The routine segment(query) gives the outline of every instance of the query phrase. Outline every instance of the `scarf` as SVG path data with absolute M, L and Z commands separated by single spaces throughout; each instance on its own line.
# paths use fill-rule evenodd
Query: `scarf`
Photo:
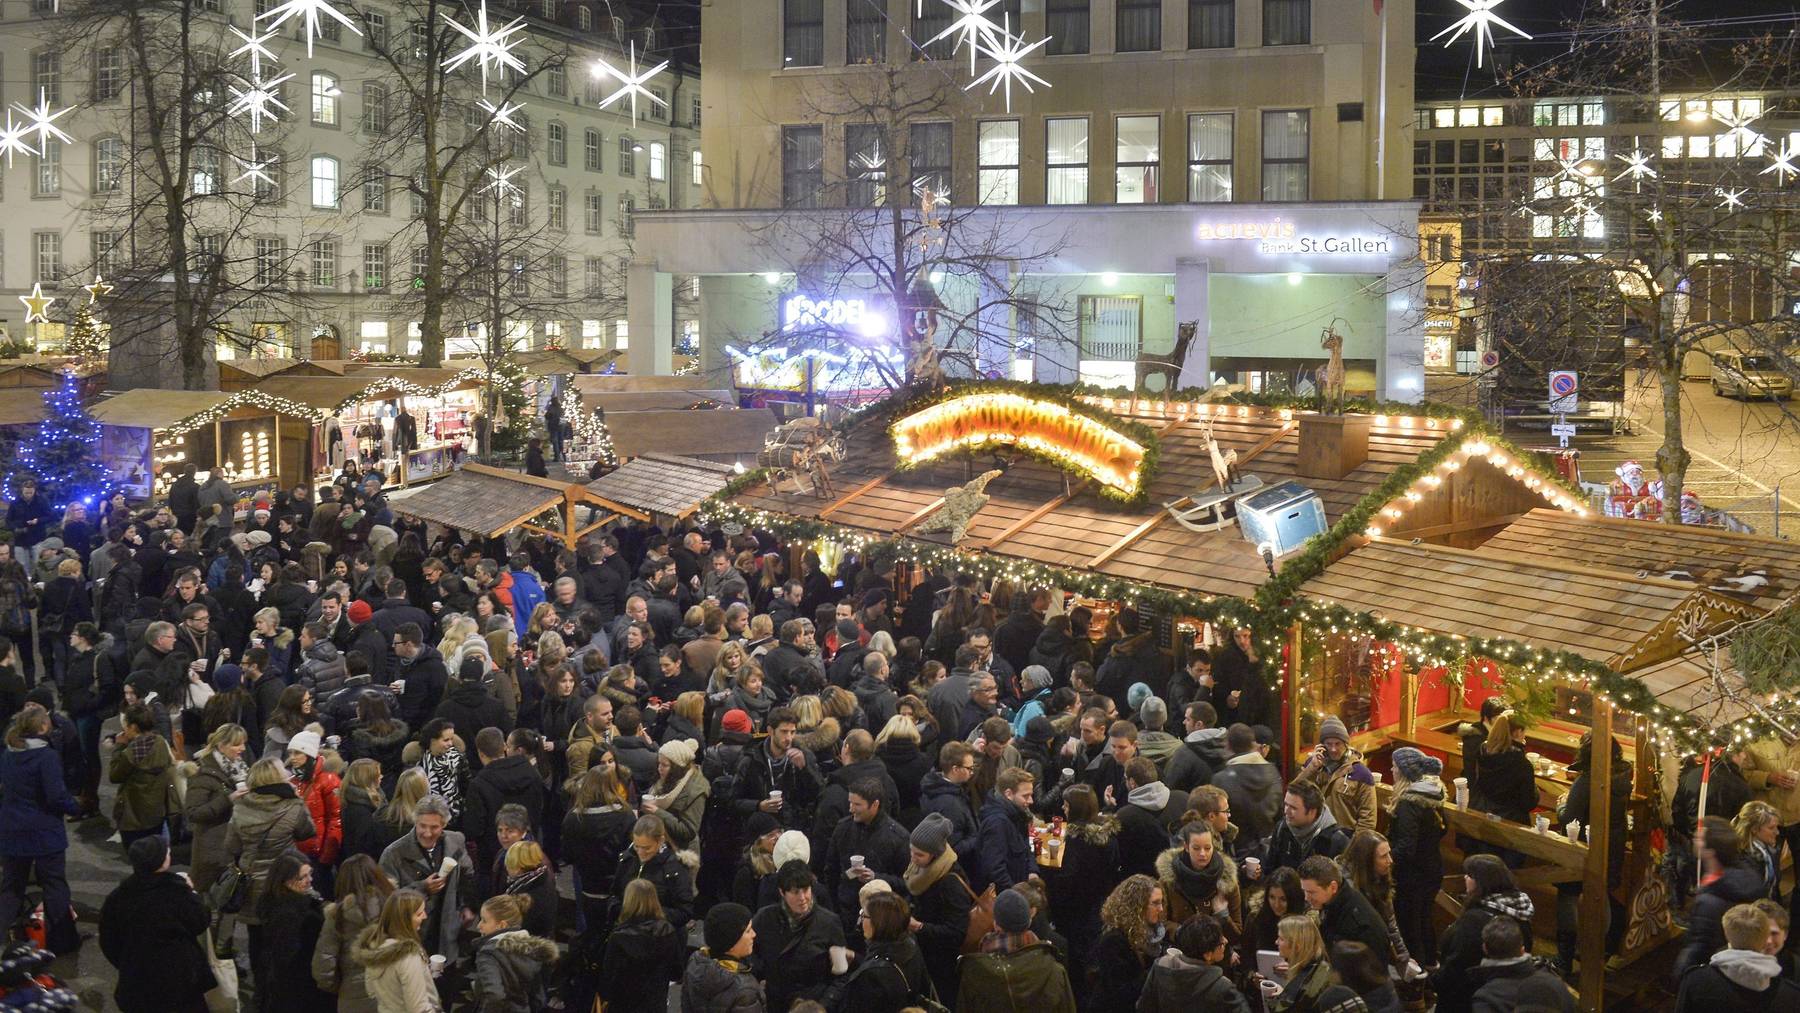
M 127 746 L 129 755 L 133 763 L 140 765 L 148 762 L 160 737 L 150 732 L 145 732 L 137 735 L 131 739 Z
M 529 892 L 537 881 L 546 875 L 549 866 L 547 862 L 533 869 L 522 872 L 509 878 L 504 891 L 509 894 L 519 894 Z
M 697 768 L 690 765 L 689 769 L 674 786 L 665 793 L 646 796 L 646 800 L 654 803 L 660 809 L 668 807 L 668 803 L 679 796 L 694 776 Z
M 293 799 L 299 797 L 293 785 L 287 782 L 279 782 L 274 784 L 264 785 L 250 789 L 250 793 L 269 797 Z
M 957 860 L 957 856 L 953 848 L 946 846 L 944 851 L 923 868 L 910 864 L 903 877 L 905 884 L 910 894 L 916 899 L 933 886 L 953 867 Z
M 1226 869 L 1222 852 L 1215 849 L 1210 862 L 1202 869 L 1192 869 L 1185 852 L 1175 856 L 1171 864 L 1174 886 L 1191 901 L 1208 902 L 1217 894 L 1220 879 Z
M 997 929 L 987 933 L 982 939 L 980 945 L 980 952 L 984 954 L 1005 955 L 1039 942 L 1039 938 L 1030 929 L 1016 933 Z
M 1760 992 L 1768 989 L 1772 981 L 1781 975 L 1782 969 L 1779 961 L 1776 957 L 1755 951 L 1728 948 L 1712 955 L 1710 964 L 1729 980 L 1747 989 Z

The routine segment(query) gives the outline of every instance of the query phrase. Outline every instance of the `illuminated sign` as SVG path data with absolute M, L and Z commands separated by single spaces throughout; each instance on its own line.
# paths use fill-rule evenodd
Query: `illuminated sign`
M 1080 413 L 1065 405 L 1008 392 L 983 392 L 956 397 L 921 410 L 892 424 L 896 455 L 904 464 L 920 464 L 957 450 L 973 450 L 1001 445 L 1015 447 L 1087 476 L 1121 496 L 1136 496 L 1144 483 L 1145 446 L 1099 420 Z
M 1278 217 L 1266 221 L 1248 220 L 1202 222 L 1195 227 L 1195 238 L 1201 241 L 1255 241 L 1261 254 L 1346 255 L 1388 255 L 1392 248 L 1389 237 L 1377 235 L 1334 235 L 1300 230 L 1295 223 Z
M 886 325 L 863 298 L 829 298 L 815 300 L 803 294 L 793 294 L 783 300 L 782 329 L 788 331 L 804 328 L 826 327 L 847 330 L 862 334 L 872 325 L 884 330 Z

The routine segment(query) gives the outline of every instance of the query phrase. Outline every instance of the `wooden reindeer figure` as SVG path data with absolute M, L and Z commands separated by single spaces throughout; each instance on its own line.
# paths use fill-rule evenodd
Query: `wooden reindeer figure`
M 1237 450 L 1222 452 L 1213 430 L 1213 421 L 1209 418 L 1201 422 L 1201 433 L 1203 442 L 1209 454 L 1217 488 L 1221 492 L 1228 492 L 1237 480 Z
M 1165 354 L 1153 353 L 1141 353 L 1137 363 L 1137 388 L 1146 389 L 1146 379 L 1153 375 L 1161 375 L 1164 379 L 1163 394 L 1173 393 L 1178 387 L 1181 373 L 1190 348 L 1197 334 L 1198 321 L 1183 321 L 1178 324 L 1177 339 L 1171 352 Z
M 1319 367 L 1315 375 L 1315 381 L 1320 397 L 1320 409 L 1322 413 L 1342 414 L 1345 407 L 1345 369 L 1342 351 L 1344 339 L 1336 328 L 1337 318 L 1323 330 L 1320 347 L 1329 352 L 1329 361 Z

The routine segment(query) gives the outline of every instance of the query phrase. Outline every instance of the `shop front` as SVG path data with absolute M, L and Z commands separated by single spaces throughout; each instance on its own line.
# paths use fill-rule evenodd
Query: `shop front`
M 443 477 L 454 471 L 475 447 L 476 421 L 482 410 L 481 393 L 488 379 L 484 370 L 395 370 L 391 376 L 362 372 L 343 377 L 273 377 L 256 389 L 305 404 L 316 416 L 308 460 L 315 482 L 327 482 L 350 466 L 357 472 L 381 474 L 384 484 L 404 486 Z
M 183 467 L 192 464 L 200 473 L 220 472 L 232 485 L 241 489 L 295 486 L 309 478 L 308 445 L 314 416 L 302 405 L 250 391 L 235 394 L 201 391 L 170 391 L 141 388 L 97 402 L 90 411 L 102 429 L 99 453 L 112 481 L 131 498 L 163 497 Z

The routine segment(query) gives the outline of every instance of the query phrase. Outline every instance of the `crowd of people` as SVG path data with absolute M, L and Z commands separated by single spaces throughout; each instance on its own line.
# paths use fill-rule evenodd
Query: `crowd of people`
M 1445 873 L 1442 761 L 1413 747 L 1393 751 L 1387 818 L 1377 812 L 1376 777 L 1335 716 L 1284 779 L 1275 700 L 1248 629 L 1212 649 L 1176 651 L 1130 608 L 1104 619 L 1038 589 L 929 569 L 902 589 L 890 558 L 823 560 L 741 528 L 624 526 L 583 538 L 575 552 L 542 535 L 469 540 L 397 514 L 376 477 L 266 495 L 246 504 L 187 474 L 161 506 L 50 509 L 27 483 L 7 511 L 13 553 L 0 562 L 0 859 L 0 927 L 15 924 L 35 883 L 52 951 L 79 947 L 65 874 L 66 820 L 111 818 L 128 872 L 99 913 L 99 945 L 119 973 L 115 999 L 122 1010 L 205 1010 L 228 990 L 259 1011 L 577 1010 L 666 1011 L 676 988 L 683 1011 L 1149 1010 L 1389 1013 L 1434 1000 L 1439 1010 L 1570 1010 L 1578 893 L 1558 897 L 1557 962 L 1533 957 L 1533 903 L 1514 879 L 1515 854 L 1472 853 L 1462 862 L 1461 912 L 1443 932 L 1433 922 Z M 1719 771 L 1745 772 L 1737 825 L 1711 815 L 1690 822 L 1701 873 L 1680 986 L 1684 1009 L 1796 996 L 1778 856 L 1800 810 L 1793 759 L 1739 756 L 1712 767 L 1712 811 L 1731 794 Z M 1517 716 L 1493 702 L 1464 733 L 1475 807 L 1523 823 L 1540 803 Z M 1568 811 L 1585 814 L 1586 745 Z

